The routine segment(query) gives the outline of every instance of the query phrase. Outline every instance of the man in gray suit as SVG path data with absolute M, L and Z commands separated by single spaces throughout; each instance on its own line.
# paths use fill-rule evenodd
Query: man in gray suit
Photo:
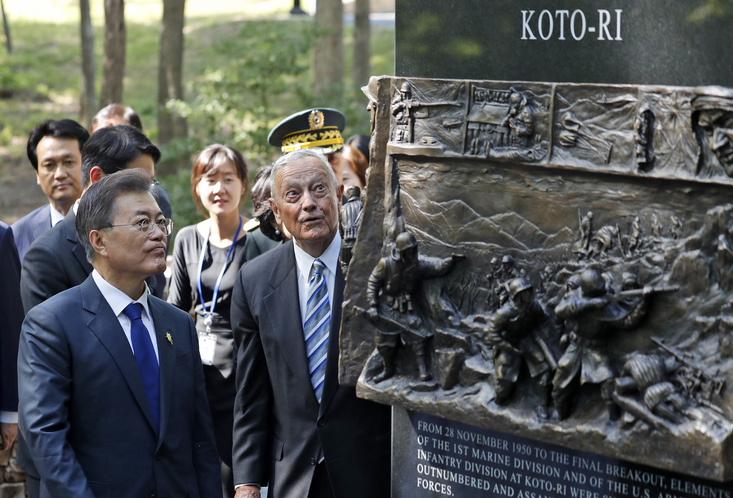
M 92 267 L 87 260 L 76 233 L 74 209 L 72 207 L 62 222 L 38 238 L 28 250 L 22 264 L 21 281 L 21 298 L 26 313 L 36 305 L 62 291 L 82 283 L 92 271 Z M 103 177 L 124 169 L 139 168 L 154 176 L 154 165 L 160 157 L 160 151 L 141 131 L 129 126 L 115 126 L 99 130 L 86 142 L 82 152 L 82 181 L 84 189 Z
M 60 222 L 81 194 L 81 150 L 90 134 L 78 123 L 69 119 L 43 121 L 30 132 L 27 144 L 27 155 L 36 173 L 37 182 L 48 199 L 49 204 L 40 207 L 15 222 L 11 227 L 21 263 L 27 250 L 34 240 Z
M 29 312 L 22 327 L 18 360 L 21 443 L 17 459 L 28 474 L 29 497 L 73 497 L 77 498 L 165 496 L 176 497 L 221 497 L 220 471 L 194 324 L 186 312 L 148 294 L 145 279 L 165 269 L 166 240 L 173 226 L 156 204 L 151 176 L 137 168 L 108 176 L 91 186 L 80 199 L 76 221 L 78 237 L 95 271 L 80 285 L 52 297 Z
M 260 498 L 260 486 L 268 485 L 268 497 L 352 498 L 389 496 L 390 442 L 390 408 L 356 398 L 354 387 L 338 385 L 338 340 L 344 279 L 338 261 L 341 242 L 338 227 L 339 208 L 343 190 L 324 155 L 310 148 L 286 154 L 275 163 L 272 174 L 272 207 L 278 223 L 283 223 L 293 238 L 242 267 L 233 291 L 231 318 L 237 348 L 237 395 L 235 400 L 233 469 L 238 498 Z

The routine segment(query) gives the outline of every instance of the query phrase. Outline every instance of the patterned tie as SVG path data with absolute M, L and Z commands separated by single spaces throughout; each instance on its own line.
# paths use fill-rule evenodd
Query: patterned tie
M 316 259 L 313 264 L 307 290 L 308 296 L 306 307 L 306 318 L 303 326 L 311 381 L 314 390 L 319 403 L 321 402 L 325 373 L 330 324 L 330 306 L 325 278 L 323 272 L 325 265 L 321 260 Z
M 148 331 L 141 319 L 143 307 L 141 303 L 130 303 L 123 311 L 131 322 L 131 337 L 135 358 L 140 372 L 156 425 L 156 429 L 159 429 L 159 367 L 151 339 Z

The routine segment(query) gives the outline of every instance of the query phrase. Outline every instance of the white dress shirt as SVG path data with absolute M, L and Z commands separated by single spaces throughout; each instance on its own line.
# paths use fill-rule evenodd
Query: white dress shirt
M 66 216 L 54 208 L 53 204 L 49 204 L 51 223 L 51 227 L 55 226 L 62 221 L 65 217 Z
M 116 316 L 131 347 L 134 353 L 131 336 L 131 320 L 125 315 L 123 311 L 130 303 L 135 302 L 142 304 L 143 310 L 141 318 L 144 325 L 148 331 L 155 352 L 156 358 L 159 362 L 158 346 L 155 334 L 155 330 L 148 303 L 148 297 L 147 286 L 141 297 L 137 301 L 133 301 L 129 296 L 109 283 L 94 269 L 92 273 L 93 278 L 98 288 Z
M 293 245 L 295 253 L 296 263 L 298 270 L 297 274 L 298 288 L 301 318 L 301 323 L 304 323 L 306 316 L 306 307 L 308 294 L 308 281 L 313 263 L 315 259 L 319 259 L 325 264 L 326 268 L 324 272 L 332 313 L 333 311 L 335 276 L 338 267 L 341 242 L 340 234 L 337 231 L 335 236 L 331 243 L 323 253 L 317 258 L 310 255 L 298 246 L 294 241 Z

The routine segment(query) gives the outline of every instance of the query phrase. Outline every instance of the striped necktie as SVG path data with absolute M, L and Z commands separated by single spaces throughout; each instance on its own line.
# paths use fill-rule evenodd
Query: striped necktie
M 148 331 L 141 319 L 143 305 L 139 303 L 130 303 L 122 312 L 131 320 L 131 341 L 136 362 L 142 378 L 145 389 L 151 408 L 157 429 L 159 429 L 159 417 L 160 407 L 159 400 L 160 396 L 159 381 L 159 366 L 151 339 Z
M 325 266 L 321 260 L 316 259 L 313 264 L 307 290 L 306 318 L 303 327 L 311 382 L 319 403 L 321 402 L 325 375 L 331 312 L 325 277 L 323 273 Z

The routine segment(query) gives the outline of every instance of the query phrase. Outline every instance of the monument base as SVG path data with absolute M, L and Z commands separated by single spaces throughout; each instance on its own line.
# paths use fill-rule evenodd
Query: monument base
M 604 498 L 628 497 L 641 498 L 727 498 L 733 497 L 733 482 L 723 483 L 705 480 L 616 459 L 539 442 L 516 436 L 484 429 L 438 417 L 393 407 L 392 498 L 411 498 L 417 496 L 424 498 L 457 496 L 463 498 L 549 498 L 553 497 Z

